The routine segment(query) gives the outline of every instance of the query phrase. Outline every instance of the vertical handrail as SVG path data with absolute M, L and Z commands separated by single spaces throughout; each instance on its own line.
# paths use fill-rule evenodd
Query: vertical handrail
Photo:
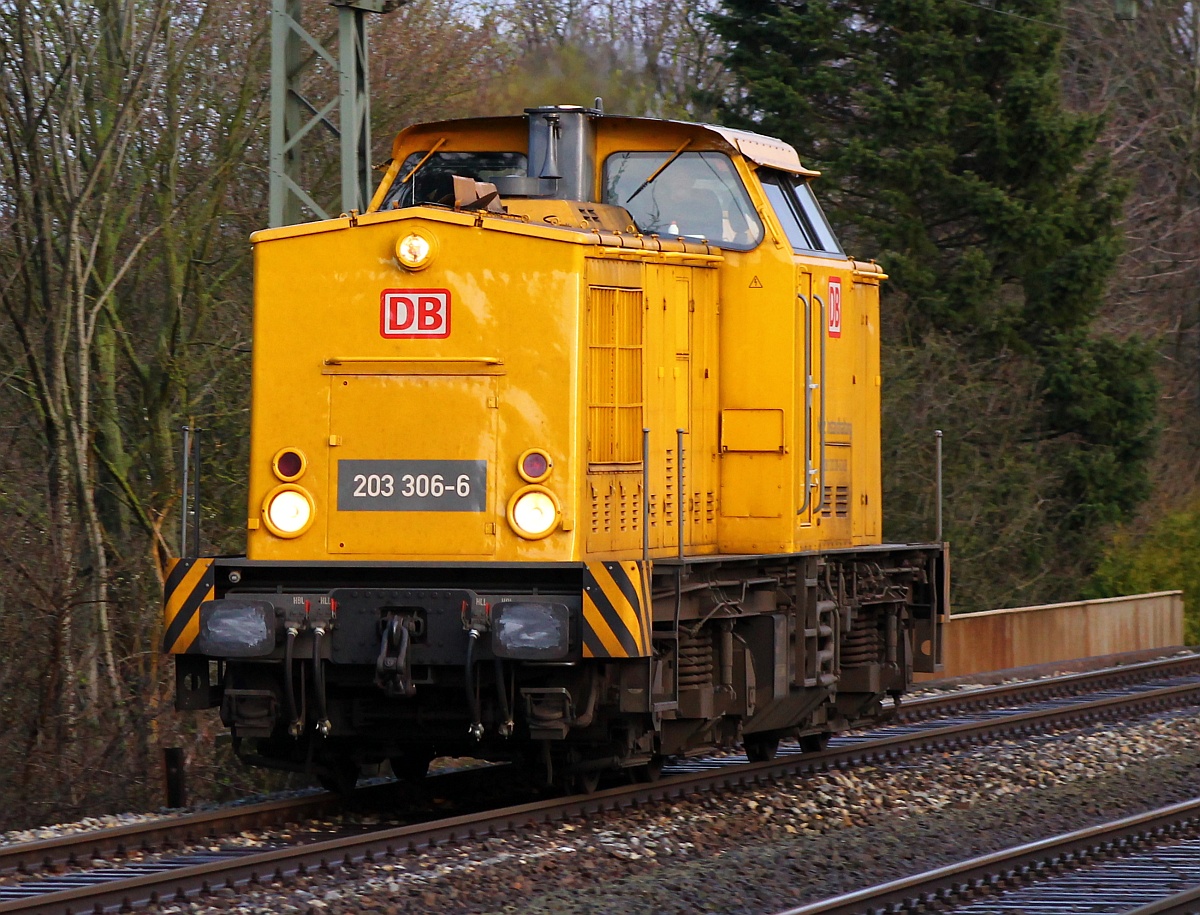
M 191 428 L 185 424 L 182 428 L 183 434 L 183 461 L 180 510 L 181 514 L 180 543 L 179 557 L 187 557 L 188 529 L 188 514 L 190 487 L 189 480 L 191 449 Z
M 676 565 L 675 572 L 675 587 L 673 621 L 674 645 L 674 702 L 679 703 L 681 692 L 681 636 L 680 624 L 682 605 L 682 583 L 684 567 L 682 563 Z
M 647 668 L 647 682 L 651 685 L 647 692 L 648 709 L 653 713 L 655 706 L 653 685 L 655 658 L 653 648 L 653 631 L 654 619 L 653 596 L 649 557 L 649 452 L 650 429 L 644 426 L 642 433 L 642 558 L 640 573 L 641 596 L 645 610 L 645 618 L 650 628 L 650 640 L 651 650 L 646 658 Z M 678 654 L 676 648 L 676 665 L 678 662 Z M 674 700 L 678 699 L 678 690 Z
M 200 547 L 201 521 L 201 434 L 202 430 L 196 426 L 193 430 L 192 442 L 194 447 L 193 462 L 193 469 L 194 489 L 192 503 L 193 537 L 191 558 L 195 558 L 199 555 Z
M 935 542 L 942 543 L 943 537 L 943 474 L 942 451 L 943 431 L 935 429 L 936 449 L 936 494 L 935 498 L 936 528 Z
M 804 492 L 803 501 L 796 514 L 801 515 L 807 511 L 811 503 L 812 451 L 812 392 L 813 386 L 812 365 L 811 302 L 801 292 L 796 295 L 804 303 L 804 363 L 805 367 L 804 378 L 804 408 L 803 413 L 804 435 L 804 470 L 802 484 Z
M 819 385 L 820 397 L 819 444 L 820 451 L 818 487 L 819 499 L 818 503 L 814 510 L 814 514 L 821 512 L 825 507 L 826 438 L 826 368 L 827 316 L 825 302 L 814 292 L 812 297 L 820 306 L 820 337 L 821 341 L 820 350 L 820 380 Z
M 678 543 L 677 554 L 681 561 L 684 557 L 685 536 L 684 485 L 684 451 L 683 442 L 685 430 L 677 427 L 677 539 Z
M 649 450 L 650 432 L 649 428 L 643 428 L 642 459 L 642 555 L 643 563 L 648 562 L 649 556 Z

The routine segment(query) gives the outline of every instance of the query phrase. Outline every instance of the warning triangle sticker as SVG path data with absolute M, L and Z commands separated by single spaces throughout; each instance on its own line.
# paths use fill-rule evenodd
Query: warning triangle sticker
M 749 288 L 763 288 L 763 284 L 757 276 L 754 276 L 749 284 Z

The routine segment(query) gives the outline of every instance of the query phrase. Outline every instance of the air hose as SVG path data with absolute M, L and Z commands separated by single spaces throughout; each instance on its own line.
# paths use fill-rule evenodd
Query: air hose
M 313 630 L 313 678 L 318 707 L 318 715 L 317 730 L 323 737 L 328 736 L 331 730 L 331 723 L 328 718 L 326 700 L 326 686 L 320 648 L 325 632 L 323 628 L 318 627 Z
M 479 630 L 473 628 L 469 631 L 465 667 L 465 681 L 467 696 L 472 718 L 472 723 L 469 728 L 469 732 L 477 741 L 482 738 L 484 729 L 482 724 L 479 699 L 474 678 L 474 652 L 476 643 L 480 636 Z
M 509 704 L 504 675 L 503 662 L 499 657 L 494 657 L 494 664 L 495 677 L 502 711 L 502 723 L 500 729 L 501 736 L 506 738 L 512 735 L 514 723 Z
M 299 631 L 294 627 L 288 627 L 285 654 L 284 682 L 289 722 L 289 734 L 294 738 L 299 737 L 302 731 L 303 725 L 299 718 L 294 687 L 294 644 Z

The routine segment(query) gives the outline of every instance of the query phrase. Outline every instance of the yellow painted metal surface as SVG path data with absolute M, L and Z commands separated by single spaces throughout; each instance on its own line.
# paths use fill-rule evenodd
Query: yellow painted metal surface
M 719 133 L 697 125 L 603 117 L 597 121 L 596 162 L 618 151 L 716 150 L 730 156 L 766 229 L 762 243 L 750 251 L 722 250 L 700 242 L 622 234 L 608 214 L 590 229 L 561 205 L 515 201 L 510 216 L 418 206 L 260 232 L 253 236 L 256 274 L 248 556 L 260 560 L 379 560 L 628 561 L 640 557 L 644 533 L 653 558 L 675 555 L 682 523 L 686 554 L 776 553 L 877 543 L 880 535 L 878 269 L 851 259 L 794 253 L 755 175 L 759 167 Z M 397 137 L 385 188 L 408 156 L 432 149 L 526 151 L 525 120 L 496 118 L 418 126 Z M 523 540 L 506 520 L 508 502 L 523 485 L 517 458 L 531 448 L 545 449 L 554 464 L 546 485 L 560 511 L 552 534 Z M 279 536 L 266 524 L 266 498 L 280 483 L 271 461 L 283 448 L 302 452 L 307 468 L 296 482 L 312 499 L 314 519 L 298 537 Z M 422 270 L 408 271 L 397 260 L 397 244 L 414 230 L 432 241 L 432 259 Z M 684 485 L 679 492 L 679 429 L 683 434 Z M 643 429 L 649 429 L 649 465 L 642 467 Z M 835 333 L 831 308 L 841 304 Z
M 943 630 L 944 671 L 917 679 L 945 678 L 1073 659 L 1183 645 L 1183 592 L 1169 591 L 1106 599 L 955 615 L 948 617 Z

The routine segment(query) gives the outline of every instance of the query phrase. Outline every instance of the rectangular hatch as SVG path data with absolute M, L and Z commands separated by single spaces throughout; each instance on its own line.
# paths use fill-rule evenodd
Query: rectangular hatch
M 499 377 L 490 375 L 369 373 L 351 374 L 345 372 L 329 373 L 330 395 L 329 463 L 327 544 L 330 554 L 375 554 L 400 561 L 428 557 L 490 556 L 495 551 L 497 510 L 495 478 Z

